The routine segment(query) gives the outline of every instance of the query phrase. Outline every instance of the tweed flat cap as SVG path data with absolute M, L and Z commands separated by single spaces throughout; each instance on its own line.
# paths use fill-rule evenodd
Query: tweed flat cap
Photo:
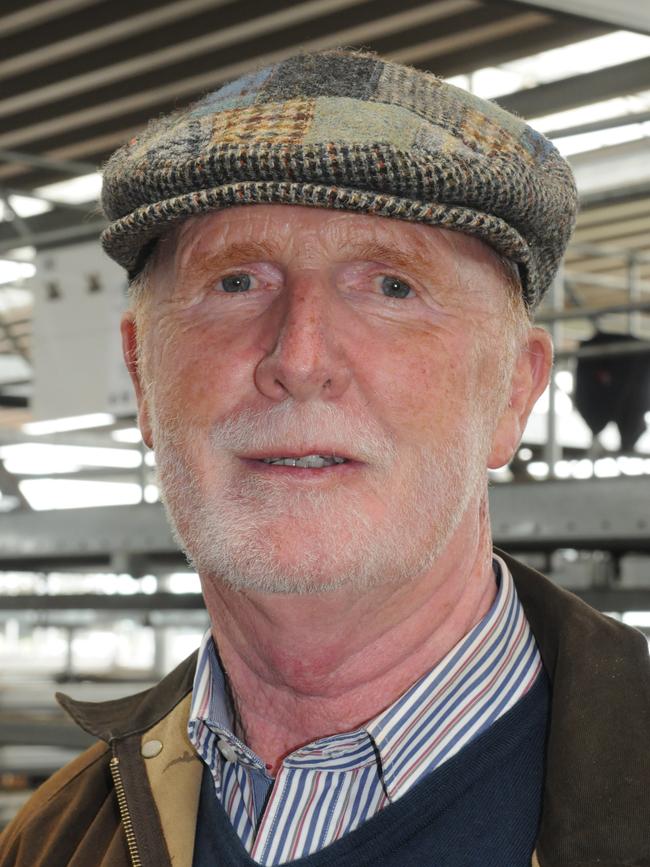
M 101 236 L 105 251 L 134 277 L 140 272 L 157 239 L 181 219 L 231 206 L 276 202 L 350 210 L 440 226 L 477 236 L 519 266 L 526 305 L 534 309 L 556 273 L 575 222 L 578 197 L 570 168 L 551 143 L 519 118 L 429 74 L 365 52 L 335 50 L 295 56 L 232 81 L 187 108 L 155 121 L 111 157 L 104 169 L 102 204 L 110 223 Z

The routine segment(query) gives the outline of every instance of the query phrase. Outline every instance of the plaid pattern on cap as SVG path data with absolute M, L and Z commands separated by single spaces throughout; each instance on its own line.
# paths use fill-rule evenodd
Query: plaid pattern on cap
M 274 202 L 350 210 L 441 226 L 477 236 L 519 266 L 526 305 L 535 308 L 554 277 L 569 240 L 576 218 L 577 195 L 571 169 L 550 142 L 515 116 L 427 73 L 362 52 L 338 50 L 298 55 L 230 82 L 187 108 L 156 121 L 111 157 L 104 170 L 102 203 L 110 224 L 101 237 L 105 251 L 135 278 L 157 239 L 181 219 L 230 206 Z

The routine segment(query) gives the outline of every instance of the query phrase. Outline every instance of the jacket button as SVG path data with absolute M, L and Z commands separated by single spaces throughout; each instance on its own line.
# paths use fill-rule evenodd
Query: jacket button
M 158 755 L 163 749 L 163 745 L 161 741 L 157 740 L 151 740 L 144 743 L 141 748 L 141 753 L 143 757 L 148 758 L 152 758 Z

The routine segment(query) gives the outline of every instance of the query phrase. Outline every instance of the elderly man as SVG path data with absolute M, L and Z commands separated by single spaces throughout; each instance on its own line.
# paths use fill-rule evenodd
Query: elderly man
M 1 865 L 243 865 L 500 867 L 650 865 L 648 735 L 650 670 L 643 636 L 595 612 L 539 575 L 492 549 L 485 472 L 510 460 L 533 405 L 547 384 L 552 352 L 548 335 L 529 320 L 557 268 L 574 223 L 576 196 L 570 170 L 551 144 L 510 114 L 425 74 L 363 53 L 336 51 L 298 56 L 232 82 L 188 109 L 155 123 L 112 158 L 105 171 L 106 249 L 131 275 L 134 305 L 123 321 L 124 353 L 136 389 L 142 435 L 156 455 L 165 506 L 180 543 L 200 574 L 211 626 L 198 652 L 147 693 L 103 705 L 61 702 L 98 743 L 46 783 L 5 834 Z

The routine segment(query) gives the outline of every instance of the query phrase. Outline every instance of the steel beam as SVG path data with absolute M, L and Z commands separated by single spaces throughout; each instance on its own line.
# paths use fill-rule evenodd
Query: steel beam
M 92 736 L 83 731 L 72 723 L 50 719 L 36 720 L 32 716 L 14 721 L 0 718 L 0 747 L 11 746 L 53 746 L 64 748 L 81 750 L 91 745 L 96 740 Z
M 490 500 L 493 531 L 496 544 L 508 551 L 543 551 L 566 547 L 590 550 L 633 551 L 650 551 L 650 482 L 646 476 L 607 479 L 563 480 L 493 485 L 490 490 Z
M 495 539 L 507 550 L 509 546 L 521 550 L 551 550 L 558 547 L 581 547 L 594 550 L 650 550 L 650 483 L 647 477 L 622 477 L 613 479 L 568 480 L 492 485 L 490 489 L 491 514 Z M 134 555 L 147 561 L 155 572 L 161 565 L 171 563 L 178 569 L 183 560 L 169 528 L 161 504 L 4 514 L 0 523 L 0 569 L 15 568 L 31 569 L 31 564 L 38 563 L 41 570 L 52 571 L 61 560 L 79 564 L 93 561 L 108 564 L 114 554 Z
M 540 117 L 591 103 L 647 89 L 650 78 L 650 57 L 562 79 L 500 97 L 496 101 L 504 108 L 526 118 Z
M 559 138 L 600 131 L 650 121 L 650 111 L 620 115 L 602 120 L 584 124 L 547 131 L 544 133 L 546 137 L 552 140 Z
M 41 613 L 55 611 L 78 611 L 89 610 L 101 612 L 113 611 L 124 612 L 179 611 L 205 610 L 203 597 L 196 593 L 177 593 L 162 592 L 151 594 L 138 593 L 125 595 L 115 594 L 75 594 L 39 595 L 21 594 L 0 596 L 0 620 L 6 612 L 35 611 Z
M 90 163 L 79 162 L 63 160 L 58 160 L 33 154 L 17 151 L 2 149 L 0 152 L 0 162 L 15 163 L 22 164 L 34 167 L 47 169 L 71 175 L 81 175 L 90 174 L 97 171 L 97 166 Z
M 580 255 L 592 258 L 618 256 L 623 260 L 627 260 L 631 252 L 633 252 L 636 260 L 641 263 L 646 263 L 650 264 L 650 253 L 644 253 L 641 251 L 633 251 L 626 247 L 620 247 L 612 245 L 597 245 L 583 242 L 579 243 L 571 244 L 568 252 L 572 255 Z
M 582 204 L 609 201 L 632 195 L 647 195 L 650 190 L 650 166 L 648 138 L 640 140 L 596 150 L 570 157 L 569 161 L 573 169 Z M 646 60 L 647 68 L 646 74 L 650 81 L 650 60 Z
M 604 315 L 619 314 L 627 314 L 634 311 L 643 311 L 650 312 L 650 301 L 635 301 L 637 302 L 595 307 L 583 307 L 572 310 L 543 310 L 534 317 L 537 324 L 546 324 L 558 321 L 564 321 L 574 319 L 581 319 L 599 317 Z
M 609 0 L 571 0 L 570 7 L 565 0 L 514 0 L 522 5 L 539 7 L 550 11 L 569 12 L 573 15 L 583 16 L 587 19 L 613 25 L 618 28 L 636 31 L 646 34 L 650 33 L 650 5 L 646 2 L 635 0 L 618 0 L 614 3 Z
M 58 244 L 72 243 L 76 241 L 86 240 L 90 238 L 96 239 L 106 226 L 106 222 L 93 221 L 94 222 L 41 232 L 31 236 L 30 243 L 36 247 L 47 246 Z M 21 244 L 19 239 L 14 238 L 13 240 L 0 241 L 0 254 L 15 248 Z
M 569 272 L 565 271 L 564 281 L 565 287 L 569 284 L 580 286 L 587 286 L 607 289 L 614 291 L 629 292 L 630 282 L 627 277 L 620 277 L 612 276 L 590 272 Z M 641 280 L 637 277 L 635 281 L 635 286 L 639 293 L 644 292 L 650 293 L 650 281 L 645 281 Z M 636 301 L 631 301 L 630 304 L 643 303 L 637 300 L 642 296 L 639 294 Z M 634 311 L 629 312 L 638 312 L 638 308 Z
M 303 3 L 249 18 L 234 25 L 198 35 L 192 39 L 174 43 L 157 50 L 148 50 L 123 60 L 61 80 L 0 100 L 0 117 L 50 104 L 76 94 L 91 92 L 96 88 L 131 80 L 139 75 L 171 66 L 211 51 L 217 56 L 220 49 L 280 30 L 298 23 L 311 21 L 328 12 L 339 12 L 343 20 L 350 7 L 360 5 L 364 0 L 309 0 Z M 24 54 L 0 63 L 0 78 L 16 73 L 17 67 L 33 71 L 35 63 L 53 63 L 53 54 L 64 57 L 72 52 L 87 53 L 92 44 L 104 44 L 125 34 L 130 38 L 141 29 L 158 27 L 179 17 L 181 7 L 187 7 L 183 13 L 187 15 L 222 5 L 230 0 L 193 0 L 150 10 L 139 15 L 123 19 L 118 18 L 111 24 L 90 33 L 86 32 Z M 412 18 L 417 23 L 441 16 L 450 5 L 454 9 L 477 8 L 476 0 L 447 0 L 398 13 L 398 23 L 402 18 L 406 27 Z M 371 28 L 378 22 L 369 22 L 367 27 Z M 388 21 L 387 16 L 377 20 Z
M 564 350 L 556 352 L 554 356 L 555 360 L 558 361 L 579 358 L 596 358 L 639 354 L 650 352 L 650 341 L 639 341 L 614 342 L 607 344 L 592 346 L 587 346 L 572 350 Z
M 97 4 L 103 0 L 43 0 L 43 2 L 26 5 L 24 9 L 0 16 L 0 32 L 5 37 L 36 25 L 41 24 L 63 15 L 78 11 L 83 8 Z

